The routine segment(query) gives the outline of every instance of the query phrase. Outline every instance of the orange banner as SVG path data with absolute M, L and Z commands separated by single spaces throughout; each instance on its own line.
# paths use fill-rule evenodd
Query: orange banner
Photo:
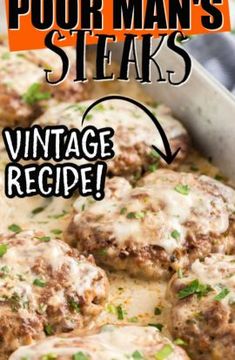
M 9 46 L 11 51 L 45 48 L 45 36 L 52 30 L 59 30 L 64 37 L 59 40 L 57 35 L 53 42 L 59 46 L 76 45 L 76 38 L 75 33 L 71 34 L 70 29 L 76 29 L 91 30 L 93 34 L 87 35 L 86 44 L 92 44 L 97 43 L 98 39 L 96 35 L 101 34 L 114 35 L 116 41 L 122 41 L 127 33 L 135 34 L 139 37 L 145 34 L 151 34 L 157 37 L 161 34 L 168 34 L 176 30 L 182 30 L 185 35 L 231 31 L 228 0 L 125 0 L 66 0 L 6 0 L 7 17 L 8 23 Z

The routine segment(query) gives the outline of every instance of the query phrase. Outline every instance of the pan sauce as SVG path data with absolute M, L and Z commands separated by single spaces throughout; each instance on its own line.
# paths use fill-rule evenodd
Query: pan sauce
M 130 278 L 122 273 L 108 273 L 111 286 L 109 300 L 104 311 L 95 323 L 91 323 L 90 328 L 94 325 L 101 325 L 108 322 L 115 323 L 119 323 L 154 324 L 160 327 L 163 325 L 162 333 L 169 336 L 167 329 L 164 325 L 166 314 L 167 300 L 164 298 L 166 283 Z M 43 231 L 48 235 L 52 234 L 59 239 L 63 239 L 63 231 L 69 223 L 70 217 L 70 213 L 74 199 L 66 200 L 62 198 L 58 198 L 44 199 L 39 197 L 35 197 L 23 199 L 10 199 L 4 198 L 3 177 L 4 179 L 4 167 L 8 160 L 1 138 L 0 145 L 0 208 L 1 232 L 6 231 L 11 224 L 16 224 L 25 230 L 32 230 L 39 229 Z M 123 95 L 127 95 L 131 94 L 134 99 L 151 103 L 151 100 L 134 81 L 129 83 L 115 82 L 109 83 L 94 83 L 92 89 L 91 98 L 112 93 L 118 93 Z M 219 170 L 215 167 L 206 159 L 200 156 L 195 150 L 192 149 L 186 161 L 178 170 L 194 172 L 207 175 L 214 177 L 221 178 Z M 122 316 L 118 316 L 117 311 L 117 307 L 121 308 Z M 156 311 L 157 307 L 161 311 Z

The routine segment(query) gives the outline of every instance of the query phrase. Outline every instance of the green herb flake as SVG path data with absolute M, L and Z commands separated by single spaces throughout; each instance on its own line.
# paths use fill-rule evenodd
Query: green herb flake
M 53 335 L 54 331 L 52 325 L 50 324 L 46 324 L 44 327 L 44 331 L 47 336 L 49 336 Z
M 187 343 L 183 340 L 179 338 L 178 338 L 174 340 L 174 344 L 176 345 L 183 346 L 187 346 Z
M 176 230 L 175 230 L 171 233 L 171 237 L 177 240 L 177 242 L 180 238 L 180 232 L 179 232 Z
M 169 344 L 166 345 L 159 351 L 155 354 L 155 359 L 158 360 L 163 360 L 167 358 L 168 356 L 172 354 L 173 350 L 172 346 Z
M 119 305 L 116 307 L 116 311 L 118 320 L 124 320 L 125 311 L 123 309 L 121 305 Z
M 127 208 L 125 207 L 121 209 L 120 212 L 121 215 L 125 215 L 127 212 Z
M 215 296 L 214 299 L 216 301 L 220 301 L 224 299 L 230 292 L 229 289 L 225 288 L 223 288 L 220 293 Z
M 40 237 L 37 237 L 35 238 L 43 242 L 48 242 L 52 239 L 51 238 L 50 236 L 44 236 Z
M 47 100 L 51 98 L 51 96 L 50 92 L 45 92 L 41 90 L 41 85 L 38 83 L 33 83 L 28 89 L 25 94 L 23 94 L 22 98 L 27 104 L 32 105 L 33 105 L 39 101 L 43 100 Z
M 48 354 L 43 355 L 41 359 L 42 360 L 56 360 L 58 356 L 56 354 L 52 353 L 48 353 Z
M 115 305 L 111 304 L 107 304 L 106 309 L 107 312 L 111 314 L 116 314 L 116 309 Z
M 135 316 L 130 318 L 129 317 L 128 322 L 133 323 L 137 323 L 138 321 L 138 317 Z
M 36 278 L 35 280 L 34 278 L 33 285 L 34 285 L 38 287 L 44 288 L 47 284 L 46 281 L 42 280 L 43 279 Z
M 62 234 L 62 230 L 58 229 L 52 229 L 51 232 L 52 233 L 55 235 L 59 235 Z
M 184 195 L 188 195 L 190 190 L 189 186 L 187 185 L 178 184 L 175 188 L 175 192 L 176 191 L 181 194 Z
M 7 244 L 0 244 L 0 257 L 3 257 L 6 253 L 8 249 L 8 248 Z
M 54 219 L 59 219 L 63 217 L 68 214 L 68 212 L 64 210 L 62 211 L 64 212 L 57 214 L 53 215 L 51 217 L 51 215 L 47 217 Z
M 152 158 L 159 159 L 160 157 L 160 155 L 154 150 L 152 150 L 149 154 L 150 157 Z
M 143 219 L 145 217 L 145 213 L 140 211 L 141 212 L 131 212 L 127 214 L 127 218 L 130 219 L 138 219 L 136 220 L 140 219 Z
M 139 360 L 144 359 L 143 355 L 138 351 L 135 351 L 131 356 L 131 358 L 135 360 Z
M 81 311 L 79 302 L 78 302 L 73 299 L 69 299 L 68 304 L 71 310 L 76 311 L 74 312 L 80 313 L 80 311 Z
M 159 307 L 155 307 L 154 312 L 155 315 L 157 316 L 161 314 L 162 312 L 162 311 Z
M 72 357 L 73 360 L 89 360 L 89 357 L 83 352 L 77 352 L 79 353 L 75 353 Z
M 151 164 L 150 166 L 149 164 L 148 171 L 150 172 L 154 172 L 158 169 L 158 165 L 156 164 Z
M 36 215 L 44 211 L 45 209 L 45 207 L 38 207 L 32 210 L 32 215 Z
M 148 326 L 157 328 L 160 332 L 161 332 L 164 326 L 163 324 L 159 323 L 149 323 Z
M 191 282 L 181 290 L 178 293 L 178 297 L 179 299 L 183 299 L 191 295 L 193 295 L 195 294 L 200 298 L 207 295 L 212 289 L 209 285 L 202 284 L 196 279 Z
M 86 117 L 86 121 L 88 121 L 92 120 L 93 116 L 90 114 L 89 113 Z
M 101 111 L 101 112 L 105 110 L 105 109 L 104 105 L 100 104 L 96 105 L 95 111 L 96 110 L 97 111 Z
M 22 230 L 22 229 L 19 225 L 15 224 L 11 224 L 8 228 L 8 230 L 9 230 L 17 234 L 21 232 Z

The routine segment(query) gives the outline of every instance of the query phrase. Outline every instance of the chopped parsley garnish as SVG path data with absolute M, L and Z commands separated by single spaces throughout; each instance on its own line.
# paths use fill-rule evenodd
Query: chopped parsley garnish
M 124 319 L 125 311 L 124 313 L 123 309 L 121 305 L 118 305 L 116 308 L 117 316 L 118 320 L 124 320 Z
M 48 242 L 52 239 L 51 238 L 50 236 L 44 236 L 40 237 L 36 237 L 37 239 L 43 242 Z
M 64 210 L 62 211 L 64 212 L 57 214 L 48 216 L 49 218 L 58 219 L 62 218 L 63 217 L 68 214 L 68 212 Z
M 186 346 L 187 344 L 185 341 L 179 338 L 178 338 L 174 340 L 174 344 L 182 346 Z
M 57 359 L 58 356 L 57 355 L 52 353 L 48 353 L 48 354 L 43 355 L 41 359 L 44 360 L 53 360 Z
M 72 357 L 73 360 L 89 360 L 89 358 L 86 354 L 82 352 L 77 352 L 79 353 L 75 353 Z
M 108 313 L 112 314 L 116 314 L 116 309 L 115 305 L 111 304 L 107 304 L 106 309 Z
M 62 230 L 58 229 L 52 229 L 51 232 L 52 233 L 55 235 L 59 235 L 62 234 Z
M 143 219 L 145 217 L 145 213 L 143 212 L 131 212 L 127 214 L 127 218 L 130 219 Z
M 118 320 L 124 320 L 125 315 L 127 314 L 125 310 L 123 309 L 121 305 L 116 306 L 112 304 L 108 304 L 106 307 L 107 312 L 109 313 L 117 316 Z
M 160 158 L 160 155 L 154 150 L 152 150 L 149 154 L 149 156 L 153 158 L 158 159 Z
M 89 113 L 86 117 L 86 121 L 88 121 L 92 120 L 93 116 L 90 114 Z
M 176 191 L 181 194 L 184 195 L 188 195 L 190 190 L 189 186 L 187 185 L 178 184 L 175 188 L 175 192 Z
M 42 280 L 43 279 L 36 278 L 35 280 L 34 278 L 33 285 L 34 285 L 38 287 L 41 287 L 42 288 L 46 286 L 47 285 L 46 281 Z
M 51 98 L 51 96 L 50 92 L 46 92 L 41 90 L 41 85 L 38 83 L 33 83 L 28 89 L 25 94 L 23 94 L 22 98 L 27 104 L 32 105 L 33 105 L 39 101 L 43 100 L 47 100 Z
M 22 229 L 19 225 L 15 224 L 11 224 L 8 228 L 8 230 L 9 230 L 17 234 L 21 232 L 22 230 Z
M 121 209 L 120 212 L 121 215 L 125 215 L 127 212 L 127 208 L 125 207 Z
M 98 104 L 97 106 L 96 104 L 95 110 L 98 111 L 104 111 L 105 109 L 104 105 L 100 104 Z
M 172 346 L 169 344 L 165 345 L 164 345 L 162 349 L 155 354 L 155 359 L 158 360 L 163 360 L 167 358 L 171 353 L 172 355 L 173 350 Z
M 38 207 L 32 210 L 32 215 L 36 215 L 40 213 L 45 210 L 45 207 Z
M 192 295 L 196 294 L 200 299 L 202 296 L 206 296 L 212 289 L 209 285 L 202 284 L 196 279 L 191 282 L 181 290 L 178 293 L 178 297 L 179 299 L 183 299 L 191 295 Z
M 151 164 L 150 166 L 149 164 L 148 171 L 150 172 L 154 172 L 158 169 L 158 165 L 156 164 Z
M 79 302 L 78 302 L 73 299 L 69 299 L 68 304 L 71 310 L 76 311 L 74 312 L 80 313 L 80 306 Z
M 131 356 L 131 358 L 135 360 L 139 360 L 144 359 L 143 355 L 138 351 L 135 351 Z
M 52 325 L 50 324 L 46 324 L 44 327 L 44 331 L 47 336 L 49 336 L 53 335 L 54 331 Z
M 171 237 L 177 240 L 181 239 L 180 238 L 180 232 L 179 232 L 176 230 L 175 230 L 171 233 Z
M 155 327 L 156 328 L 161 332 L 164 326 L 163 324 L 159 323 L 153 324 L 155 323 L 149 323 L 148 326 Z
M 3 254 L 7 254 L 6 253 L 8 249 L 8 248 L 7 244 L 0 244 L 0 257 L 3 257 L 5 255 Z
M 138 322 L 138 318 L 139 317 L 135 316 L 130 318 L 129 317 L 128 322 L 133 323 L 137 323 Z
M 159 307 L 155 307 L 154 312 L 155 315 L 160 315 L 162 312 L 160 308 Z
M 225 288 L 223 288 L 220 293 L 215 296 L 214 299 L 216 301 L 220 301 L 224 299 L 230 292 L 229 289 Z

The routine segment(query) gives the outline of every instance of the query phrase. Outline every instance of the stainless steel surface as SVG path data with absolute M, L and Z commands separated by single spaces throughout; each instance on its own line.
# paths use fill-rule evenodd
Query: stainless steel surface
M 147 85 L 143 85 L 143 90 L 147 92 L 157 101 L 163 102 L 172 108 L 175 115 L 182 121 L 189 131 L 197 148 L 206 156 L 212 158 L 212 162 L 219 167 L 226 175 L 235 179 L 235 97 L 221 85 L 206 71 L 201 67 L 199 63 L 193 60 L 193 66 L 191 75 L 188 81 L 179 87 L 175 87 L 167 83 L 159 84 L 156 82 Z M 179 77 L 182 72 L 182 62 L 180 58 L 164 46 L 156 58 L 163 69 L 174 70 Z M 115 60 L 119 63 L 121 55 L 121 43 L 112 48 Z M 141 50 L 141 42 L 137 45 L 139 54 Z

